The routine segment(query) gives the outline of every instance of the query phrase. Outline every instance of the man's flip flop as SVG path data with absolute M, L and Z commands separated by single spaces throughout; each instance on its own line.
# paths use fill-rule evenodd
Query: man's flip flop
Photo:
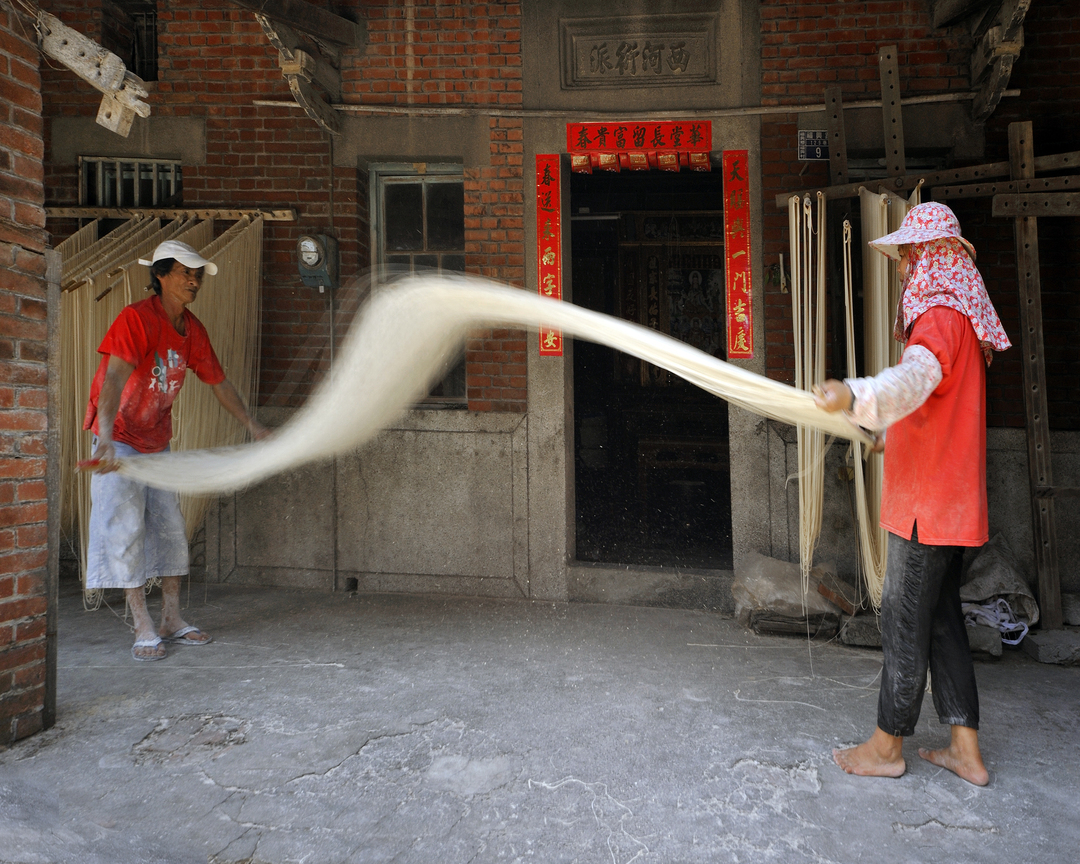
M 196 634 L 205 635 L 201 629 L 195 626 L 188 625 L 184 627 L 167 637 L 162 637 L 166 643 L 194 646 L 206 645 L 212 641 L 212 636 L 202 640 L 188 638 L 189 634 Z
M 160 653 L 155 653 L 144 656 L 140 656 L 137 652 L 137 649 L 144 648 L 157 648 L 163 645 L 163 641 L 159 636 L 152 639 L 146 639 L 134 641 L 131 651 L 133 659 L 140 662 L 157 661 L 165 658 L 167 654 L 163 647 Z

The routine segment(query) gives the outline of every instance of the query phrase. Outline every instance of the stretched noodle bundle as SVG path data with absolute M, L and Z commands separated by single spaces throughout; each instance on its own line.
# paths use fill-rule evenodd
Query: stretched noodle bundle
M 151 485 L 190 494 L 223 493 L 243 488 L 286 470 L 357 448 L 371 439 L 421 397 L 444 372 L 470 331 L 482 326 L 511 325 L 538 328 L 541 324 L 563 330 L 566 334 L 612 347 L 664 368 L 707 391 L 758 414 L 794 424 L 801 424 L 848 439 L 869 441 L 843 417 L 817 409 L 810 394 L 723 362 L 685 343 L 623 320 L 473 277 L 418 275 L 377 291 L 355 319 L 333 371 L 288 424 L 264 441 L 234 447 L 143 456 L 122 460 L 121 472 Z

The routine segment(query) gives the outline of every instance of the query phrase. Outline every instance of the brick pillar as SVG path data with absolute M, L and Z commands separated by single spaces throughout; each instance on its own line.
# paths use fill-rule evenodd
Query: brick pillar
M 28 20 L 15 21 L 10 6 L 0 7 L 0 294 L 0 747 L 39 730 L 52 718 L 46 716 L 47 690 L 54 692 L 54 677 L 47 674 L 47 613 L 50 581 L 47 577 L 47 503 L 46 480 L 48 417 L 48 331 L 46 293 L 46 249 L 48 237 L 44 230 L 41 103 L 38 49 L 24 35 L 34 32 Z

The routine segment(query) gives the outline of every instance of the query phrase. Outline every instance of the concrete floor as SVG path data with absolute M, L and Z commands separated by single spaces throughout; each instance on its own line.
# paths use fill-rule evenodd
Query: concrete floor
M 849 777 L 831 763 L 831 747 L 860 741 L 874 726 L 879 652 L 748 634 L 730 619 L 699 611 L 382 596 L 330 595 L 216 586 L 195 585 L 186 615 L 216 636 L 206 648 L 177 648 L 161 663 L 134 663 L 127 627 L 107 609 L 87 614 L 69 587 L 61 603 L 57 726 L 0 753 L 0 862 L 148 863 L 155 862 L 440 862 L 793 862 L 1074 861 L 1080 844 L 1080 774 L 1077 770 L 1080 669 L 1038 665 L 1019 651 L 977 666 L 983 713 L 982 741 L 992 784 L 980 790 L 917 758 L 914 748 L 946 741 L 927 700 L 918 732 L 908 744 L 909 772 L 899 781 Z

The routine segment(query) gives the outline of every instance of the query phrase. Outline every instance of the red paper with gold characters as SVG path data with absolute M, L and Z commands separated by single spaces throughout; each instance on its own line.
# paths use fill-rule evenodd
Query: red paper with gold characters
M 537 231 L 538 291 L 541 295 L 558 300 L 562 299 L 561 282 L 562 257 L 561 253 L 560 158 L 559 154 L 537 154 L 536 159 L 536 217 Z M 563 337 L 561 331 L 541 326 L 539 333 L 539 353 L 543 356 L 563 356 Z
M 710 152 L 712 148 L 711 122 L 691 119 L 659 122 L 588 122 L 567 124 L 567 148 L 569 153 L 601 152 L 616 153 L 650 151 Z
M 753 357 L 753 330 L 750 240 L 750 224 L 748 150 L 736 150 L 723 152 L 723 177 L 727 324 L 727 359 L 744 359 Z

